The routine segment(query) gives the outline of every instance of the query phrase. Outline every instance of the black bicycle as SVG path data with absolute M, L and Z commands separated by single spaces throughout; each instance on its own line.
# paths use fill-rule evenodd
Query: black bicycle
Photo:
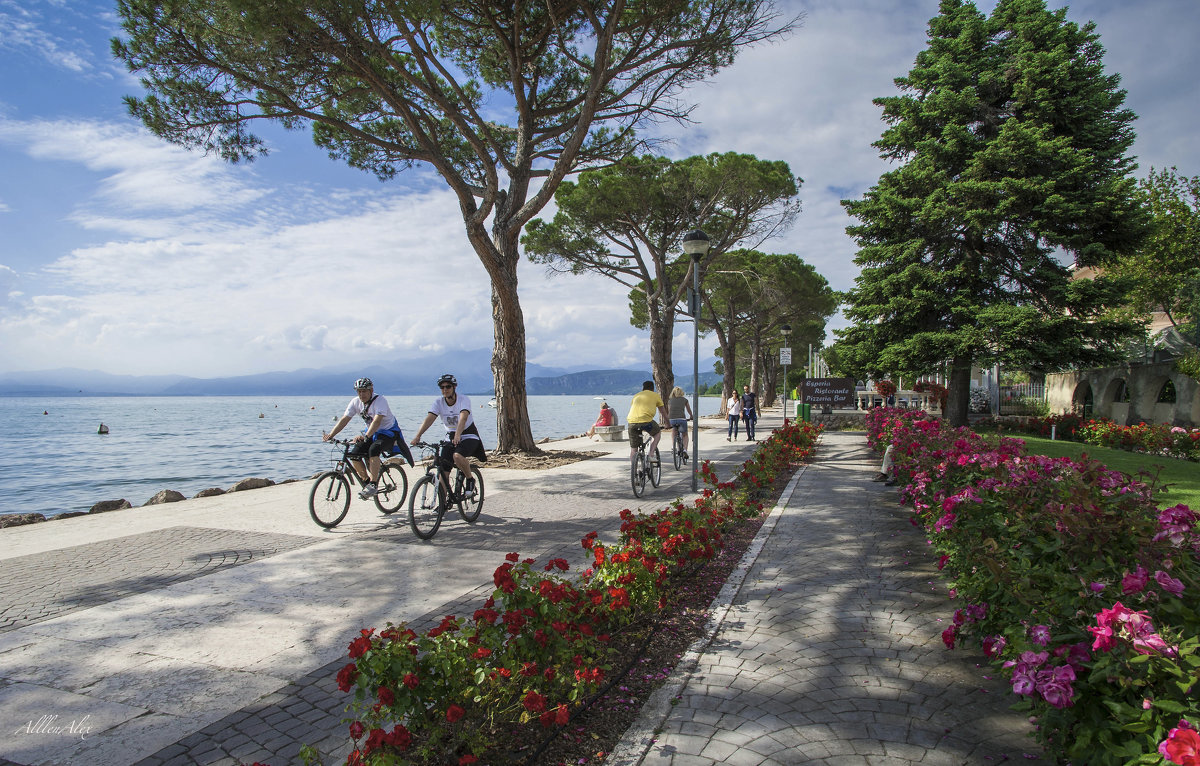
M 409 520 L 414 533 L 421 539 L 430 539 L 436 534 L 444 515 L 452 504 L 456 506 L 462 519 L 468 523 L 476 522 L 481 512 L 485 495 L 484 480 L 477 466 L 471 466 L 470 475 L 465 474 L 453 465 L 449 472 L 443 470 L 437 458 L 441 450 L 453 445 L 450 441 L 444 440 L 436 444 L 417 442 L 413 445 L 432 454 L 424 476 L 416 480 L 409 501 Z
M 641 497 L 644 491 L 647 477 L 654 487 L 658 487 L 661 480 L 661 460 L 657 448 L 652 456 L 647 453 L 647 432 L 638 430 L 638 444 L 631 465 L 631 480 L 633 492 L 636 497 Z
M 682 433 L 682 429 L 678 426 L 672 426 L 673 434 L 672 454 L 674 467 L 676 470 L 680 470 L 682 465 L 686 465 L 688 460 L 686 452 L 686 440 Z
M 353 492 L 352 486 L 363 484 L 350 462 L 349 450 L 354 441 L 333 439 L 333 443 L 342 447 L 341 456 L 337 456 L 336 446 L 333 452 L 333 468 L 318 475 L 314 481 L 309 498 L 310 515 L 318 525 L 327 529 L 337 526 L 347 515 Z M 389 515 L 401 509 L 408 490 L 408 479 L 401 465 L 403 457 L 384 458 L 373 501 L 384 515 Z

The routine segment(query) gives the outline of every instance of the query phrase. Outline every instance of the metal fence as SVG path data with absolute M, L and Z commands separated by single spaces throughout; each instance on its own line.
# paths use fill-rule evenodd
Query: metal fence
M 999 386 L 999 415 L 1046 415 L 1045 385 L 1041 383 L 1028 383 L 1024 384 L 1005 386 Z

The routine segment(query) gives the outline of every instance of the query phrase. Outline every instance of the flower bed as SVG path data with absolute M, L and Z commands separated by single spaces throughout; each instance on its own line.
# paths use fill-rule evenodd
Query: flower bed
M 1049 437 L 1053 426 L 1056 438 L 1124 450 L 1143 452 L 1200 462 L 1200 428 L 1187 429 L 1182 427 L 1141 423 L 1125 427 L 1107 419 L 1084 419 L 1075 413 L 1044 417 L 1032 417 L 1009 421 L 984 421 L 981 425 L 988 428 L 995 427 Z
M 521 763 L 530 756 L 529 750 L 513 751 L 513 742 L 530 742 L 530 730 L 550 732 L 569 723 L 620 669 L 617 660 L 629 660 L 630 649 L 653 639 L 653 615 L 670 610 L 683 584 L 720 551 L 727 533 L 738 524 L 763 513 L 762 501 L 777 478 L 811 454 L 820 428 L 800 421 L 772 434 L 742 466 L 735 480 L 721 483 L 707 462 L 701 472 L 706 489 L 693 503 L 675 502 L 650 515 L 623 510 L 619 540 L 605 544 L 594 531 L 580 541 L 592 554 L 592 566 L 575 578 L 569 577 L 567 561 L 557 558 L 541 564 L 511 552 L 494 572 L 495 593 L 468 617 L 448 616 L 434 629 L 420 635 L 402 624 L 362 630 L 349 645 L 349 663 L 338 672 L 338 687 L 353 694 L 349 732 L 356 746 L 347 764 L 474 763 Z M 318 757 L 306 747 L 306 764 Z
M 908 481 L 901 498 L 914 509 L 913 523 L 921 528 L 940 555 L 939 566 L 952 583 L 951 595 L 962 602 L 942 636 L 947 647 L 976 644 L 1011 681 L 1020 706 L 1033 714 L 1038 740 L 1060 760 L 1077 764 L 1198 763 L 1195 748 L 1200 742 L 1193 725 L 1200 720 L 1200 616 L 1195 607 L 1200 575 L 1200 515 L 1183 505 L 1159 511 L 1150 488 L 1094 461 L 1026 455 L 1020 438 L 984 438 L 966 429 L 951 430 L 942 420 L 924 420 L 905 411 L 884 410 L 869 421 L 869 439 L 879 449 L 894 443 L 899 471 Z

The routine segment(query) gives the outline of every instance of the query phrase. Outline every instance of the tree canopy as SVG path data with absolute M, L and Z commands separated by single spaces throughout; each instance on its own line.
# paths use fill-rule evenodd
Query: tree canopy
M 1116 260 L 1112 265 L 1111 273 L 1129 280 L 1128 300 L 1138 316 L 1161 310 L 1174 327 L 1183 331 L 1192 343 L 1200 343 L 1200 334 L 1195 330 L 1200 312 L 1200 176 L 1190 178 L 1180 175 L 1175 167 L 1157 172 L 1153 168 L 1140 185 L 1151 221 L 1149 233 L 1141 248 Z
M 786 34 L 798 21 L 780 18 L 768 0 L 702 0 L 695 2 L 498 3 L 488 0 L 433 3 L 422 0 L 117 0 L 126 38 L 113 41 L 113 53 L 140 77 L 148 95 L 126 99 L 130 111 L 158 136 L 182 146 L 216 152 L 229 161 L 251 160 L 267 152 L 268 146 L 250 127 L 267 120 L 293 129 L 311 127 L 314 141 L 335 158 L 386 179 L 418 162 L 433 168 L 457 196 L 468 239 L 491 279 L 495 343 L 492 367 L 497 389 L 499 449 L 535 451 L 525 397 L 525 333 L 517 286 L 518 242 L 522 228 L 550 200 L 562 179 L 580 169 L 609 163 L 642 146 L 635 131 L 648 120 L 687 118 L 691 107 L 680 99 L 686 87 L 730 64 L 742 47 Z
M 829 286 L 827 280 L 795 254 L 775 255 L 752 250 L 737 250 L 728 253 L 708 270 L 703 286 L 702 326 L 713 330 L 717 336 L 725 391 L 737 391 L 737 371 L 743 361 L 749 369 L 749 385 L 764 396 L 764 406 L 771 406 L 774 389 L 774 343 L 782 340 L 781 329 L 786 324 L 792 329 L 788 340 L 798 348 L 810 343 L 819 344 L 823 341 L 825 324 L 837 309 L 839 297 Z
M 987 19 L 969 1 L 945 0 L 929 26 L 928 43 L 907 76 L 896 79 L 901 95 L 876 99 L 888 126 L 875 144 L 883 157 L 901 162 L 860 199 L 842 202 L 857 222 L 846 229 L 860 246 L 855 262 L 863 269 L 848 297 L 846 316 L 856 323 L 840 334 L 838 355 L 845 370 L 857 376 L 898 370 L 929 371 L 949 362 L 951 373 L 950 418 L 956 425 L 966 423 L 971 366 L 998 361 L 1042 371 L 1074 363 L 1102 363 L 1113 358 L 1118 340 L 1135 329 L 1130 323 L 1104 318 L 1105 309 L 1121 299 L 1108 280 L 1073 280 L 1061 257 L 1085 265 L 1105 263 L 1136 248 L 1145 226 L 1129 155 L 1135 115 L 1125 108 L 1118 75 L 1105 73 L 1102 47 L 1091 23 L 1081 27 L 1065 19 L 1066 10 L 1048 11 L 1043 0 L 1001 0 Z
M 754 246 L 788 228 L 801 208 L 796 196 L 801 180 L 793 176 L 787 164 L 732 152 L 691 157 L 677 161 L 655 156 L 629 157 L 607 168 L 582 173 L 577 183 L 563 182 L 554 197 L 559 210 L 551 221 L 531 220 L 523 241 L 530 259 L 546 265 L 550 273 L 598 273 L 631 288 L 632 324 L 650 330 L 652 371 L 659 389 L 668 392 L 673 385 L 672 340 L 676 310 L 691 285 L 690 260 L 681 253 L 681 238 L 698 227 L 708 235 L 713 245 L 701 264 L 701 274 L 732 247 L 746 242 Z

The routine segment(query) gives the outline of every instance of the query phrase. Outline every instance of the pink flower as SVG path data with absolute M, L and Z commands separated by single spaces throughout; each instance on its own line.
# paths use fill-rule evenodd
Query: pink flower
M 1006 645 L 1006 638 L 1001 635 L 992 635 L 984 638 L 982 643 L 985 656 L 992 658 L 998 657 L 1002 652 Z
M 1044 625 L 1037 625 L 1030 629 L 1030 640 L 1034 643 L 1040 646 L 1045 646 L 1049 644 L 1051 639 L 1051 633 L 1049 627 Z
M 1076 678 L 1074 671 L 1069 665 L 1055 667 L 1051 670 L 1040 671 L 1037 675 L 1037 690 L 1049 704 L 1056 708 L 1064 708 L 1072 705 L 1074 692 L 1071 682 Z
M 1141 592 L 1147 586 L 1149 579 L 1148 572 L 1139 564 L 1133 574 L 1126 573 L 1122 581 L 1122 592 L 1127 595 Z
M 1164 590 L 1177 597 L 1183 596 L 1184 586 L 1180 579 L 1172 578 L 1168 573 L 1159 570 L 1154 573 L 1154 578 L 1157 584 Z

